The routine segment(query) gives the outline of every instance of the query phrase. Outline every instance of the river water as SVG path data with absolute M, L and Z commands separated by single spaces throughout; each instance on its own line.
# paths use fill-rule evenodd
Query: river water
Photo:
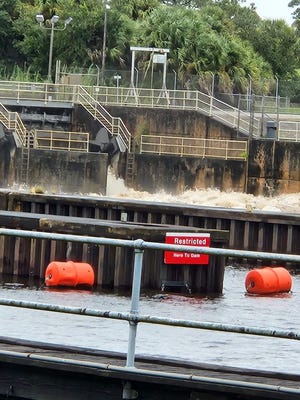
M 149 355 L 231 366 L 296 373 L 300 374 L 300 342 L 295 340 L 249 336 L 240 334 L 143 324 L 139 324 L 138 329 L 136 353 L 142 355 Z M 197 297 L 167 293 L 161 298 L 155 294 L 142 294 L 140 301 L 140 313 L 146 315 L 238 325 L 299 332 L 300 320 L 299 306 L 300 302 L 300 275 L 292 274 L 293 285 L 291 293 L 269 296 L 250 296 L 245 293 L 244 282 L 248 271 L 247 267 L 236 267 L 226 266 L 223 295 L 215 298 Z M 0 306 L 0 336 L 85 347 L 127 353 L 128 328 L 128 322 L 65 314 Z M 129 312 L 130 308 L 130 295 L 118 295 L 91 291 L 50 289 L 34 287 L 15 287 L 2 283 L 0 290 L 0 298 L 5 298 L 76 307 L 86 307 L 99 310 Z
M 138 327 L 136 354 L 173 358 L 198 362 L 216 363 L 222 365 L 296 373 L 300 374 L 300 342 L 295 340 L 249 336 L 238 334 L 143 324 Z M 169 294 L 161 298 L 143 294 L 140 303 L 140 312 L 146 315 L 221 323 L 280 330 L 299 332 L 300 322 L 299 306 L 300 302 L 300 275 L 292 274 L 293 285 L 291 293 L 272 296 L 250 296 L 245 294 L 244 282 L 248 271 L 247 267 L 238 267 L 226 266 L 223 295 L 215 298 L 199 297 Z M 122 352 L 127 352 L 128 323 L 119 321 L 22 309 L 0 306 L 0 335 L 17 338 Z M 247 194 L 229 192 L 225 193 L 215 189 L 207 190 L 189 190 L 176 196 L 162 192 L 154 194 L 130 190 L 110 172 L 108 176 L 107 196 L 143 200 L 153 202 L 183 203 L 187 204 L 244 209 L 249 211 L 260 210 L 290 213 L 300 213 L 300 193 L 286 194 L 275 197 L 257 197 Z M 128 312 L 130 308 L 130 294 L 123 296 L 93 291 L 57 290 L 33 287 L 16 288 L 2 283 L 0 287 L 0 297 L 68 306 L 74 306 L 110 311 Z M 94 197 L 100 194 L 89 194 Z

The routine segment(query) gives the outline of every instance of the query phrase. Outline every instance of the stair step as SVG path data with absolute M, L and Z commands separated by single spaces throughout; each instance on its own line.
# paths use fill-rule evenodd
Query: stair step
M 124 152 L 129 149 L 128 142 L 128 136 L 129 132 L 123 132 L 118 125 L 117 127 L 117 131 L 115 131 L 113 126 L 102 113 L 98 107 L 101 107 L 101 105 L 87 93 L 85 95 L 83 91 L 80 98 L 84 99 L 80 103 L 85 110 L 90 113 L 95 120 L 96 120 L 114 136 L 120 151 Z M 95 106 L 89 102 L 85 103 L 86 100 L 87 102 L 89 98 L 89 101 L 93 100 L 93 104 L 95 101 Z

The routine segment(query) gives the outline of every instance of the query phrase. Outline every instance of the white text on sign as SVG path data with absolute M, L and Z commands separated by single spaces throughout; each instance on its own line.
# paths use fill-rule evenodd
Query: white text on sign
M 206 247 L 210 247 L 210 234 L 204 233 L 181 233 L 168 232 L 166 234 L 165 243 L 185 246 Z M 209 256 L 205 254 L 184 252 L 164 251 L 164 260 L 165 264 L 200 264 L 207 265 L 209 261 Z

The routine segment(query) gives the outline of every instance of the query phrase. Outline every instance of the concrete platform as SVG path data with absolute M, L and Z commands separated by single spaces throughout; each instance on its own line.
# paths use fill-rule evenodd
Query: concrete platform
M 255 400 L 272 399 L 295 400 L 300 398 L 300 375 L 296 375 L 236 368 L 224 367 L 218 365 L 200 364 L 171 360 L 146 357 L 137 357 L 135 368 L 126 368 L 124 354 L 72 347 L 45 344 L 1 337 L 0 342 L 0 396 L 14 399 L 51 400 L 64 400 L 99 399 L 106 400 L 130 398 L 151 399 L 229 400 Z

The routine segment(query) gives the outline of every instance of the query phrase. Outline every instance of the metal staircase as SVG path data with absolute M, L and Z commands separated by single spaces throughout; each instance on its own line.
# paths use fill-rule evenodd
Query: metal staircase
M 121 152 L 130 151 L 130 147 L 131 135 L 130 133 L 121 119 L 122 118 L 111 116 L 107 110 L 92 96 L 82 86 L 78 86 L 78 97 L 77 102 L 83 106 L 87 112 L 105 128 L 109 132 L 114 136 L 118 144 L 119 149 Z
M 19 177 L 20 183 L 28 184 L 28 180 L 30 157 L 30 150 L 34 145 L 34 136 L 32 132 L 27 131 L 18 113 L 8 111 L 0 102 L 0 122 L 6 129 L 12 133 L 17 147 L 21 148 L 21 162 L 20 175 Z
M 18 113 L 16 112 L 12 112 L 8 111 L 0 102 L 0 123 L 9 131 L 13 134 L 16 144 L 17 147 L 24 147 L 26 144 L 27 131 Z

